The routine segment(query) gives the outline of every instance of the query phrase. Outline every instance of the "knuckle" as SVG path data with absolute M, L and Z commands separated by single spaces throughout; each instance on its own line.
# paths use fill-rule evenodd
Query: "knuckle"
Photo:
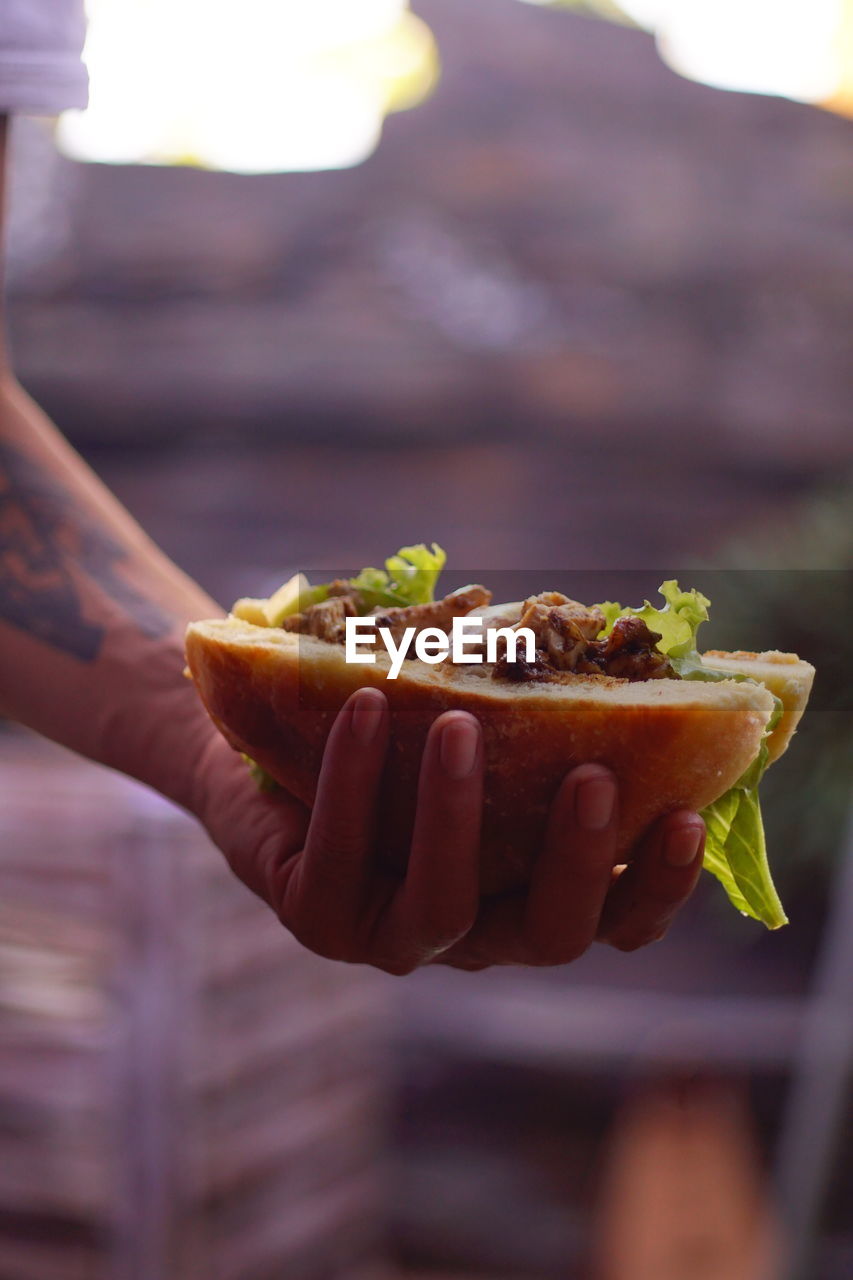
M 445 915 L 426 914 L 419 917 L 415 925 L 414 934 L 432 954 L 449 948 L 461 939 L 469 930 L 473 921 L 469 918 L 455 920 Z
M 283 858 L 282 843 L 280 837 L 276 832 L 261 840 L 251 857 L 247 857 L 245 849 L 241 851 L 242 856 L 234 857 L 226 855 L 231 870 L 258 895 L 276 909 L 280 896 L 280 886 L 285 877 L 287 869 L 287 860 Z
M 649 928 L 658 927 L 660 922 L 668 921 L 686 900 L 692 888 L 692 882 L 689 888 L 685 888 L 684 882 L 662 880 L 650 880 L 635 886 L 635 892 L 629 906 L 629 910 L 642 912 L 644 918 L 655 923 L 649 924 Z
M 544 946 L 540 943 L 532 953 L 528 963 L 536 967 L 555 967 L 566 964 L 572 963 L 581 957 L 587 949 L 587 944 L 578 942 L 565 943 Z
M 351 938 L 348 930 L 332 927 L 331 922 L 312 910 L 298 897 L 278 903 L 275 909 L 280 922 L 300 945 L 315 954 L 326 959 L 345 962 L 351 959 Z
M 279 918 L 281 922 L 301 945 L 315 954 L 327 959 L 336 960 L 342 960 L 346 959 L 339 940 L 335 941 L 328 936 L 322 927 L 311 921 L 294 919 L 289 915 L 279 912 Z
M 413 972 L 419 966 L 416 960 L 395 957 L 395 958 L 374 961 L 374 966 L 380 969 L 391 976 L 398 977 L 403 977 Z
M 355 825 L 338 822 L 323 821 L 316 824 L 315 829 L 308 835 L 312 853 L 321 855 L 326 858 L 339 857 L 345 859 L 350 859 L 360 854 L 364 847 L 364 838 Z
M 671 883 L 656 886 L 654 891 L 648 895 L 650 903 L 661 915 L 670 915 L 689 897 L 693 887 L 693 878 L 686 885 L 683 876 Z
M 552 967 L 572 963 L 580 958 L 588 949 L 595 935 L 600 913 L 583 912 L 569 927 L 560 928 L 552 922 L 548 928 L 542 921 L 538 930 L 533 920 L 526 921 L 522 936 L 524 947 L 530 958 L 524 962 L 539 967 Z
M 578 840 L 572 852 L 572 882 L 575 899 L 578 904 L 584 904 L 584 911 L 591 911 L 599 901 L 612 878 L 613 854 L 615 847 L 615 836 L 600 832 L 594 834 L 591 844 L 585 845 Z

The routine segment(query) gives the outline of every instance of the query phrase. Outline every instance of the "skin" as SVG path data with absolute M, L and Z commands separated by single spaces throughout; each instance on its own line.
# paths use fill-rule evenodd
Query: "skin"
M 355 692 L 334 724 L 325 753 L 317 798 L 311 812 L 291 796 L 259 793 L 242 762 L 217 733 L 183 673 L 183 631 L 191 619 L 221 616 L 224 611 L 155 546 L 16 382 L 6 347 L 0 337 L 0 713 L 156 789 L 197 816 L 240 879 L 271 906 L 285 926 L 307 947 L 323 956 L 403 975 L 424 964 L 441 963 L 472 971 L 494 964 L 556 965 L 571 962 L 597 938 L 627 951 L 659 938 L 694 886 L 701 867 L 705 828 L 697 814 L 681 810 L 657 821 L 621 875 L 614 865 L 618 799 L 614 778 L 602 765 L 582 765 L 566 777 L 553 803 L 546 840 L 528 892 L 481 900 L 477 872 L 484 755 L 478 722 L 465 712 L 448 712 L 434 721 L 424 750 L 409 871 L 402 882 L 379 870 L 373 833 L 379 784 L 389 735 L 388 705 L 380 690 Z M 6 126 L 0 119 L 0 176 L 4 172 Z

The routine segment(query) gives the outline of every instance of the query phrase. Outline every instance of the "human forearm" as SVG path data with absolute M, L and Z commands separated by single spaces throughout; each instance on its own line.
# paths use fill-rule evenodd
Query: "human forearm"
M 182 635 L 187 620 L 222 610 L 157 548 L 15 382 L 7 376 L 0 379 L 0 712 L 76 750 L 139 778 L 183 803 L 189 802 L 192 755 L 209 736 L 210 726 L 190 685 L 182 678 Z

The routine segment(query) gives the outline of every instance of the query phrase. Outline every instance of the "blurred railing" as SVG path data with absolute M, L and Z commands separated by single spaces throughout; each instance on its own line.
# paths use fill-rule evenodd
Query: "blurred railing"
M 230 874 L 197 825 L 159 798 L 124 779 L 16 734 L 0 734 L 0 1273 L 24 1280 L 245 1280 L 255 1277 L 344 1277 L 377 1261 L 380 1234 L 384 1093 L 375 1032 L 385 985 L 378 974 L 321 960 L 300 947 Z

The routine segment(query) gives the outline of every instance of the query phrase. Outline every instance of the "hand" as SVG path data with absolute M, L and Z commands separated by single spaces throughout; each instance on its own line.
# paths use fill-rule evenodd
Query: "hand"
M 600 765 L 584 764 L 567 775 L 552 805 L 544 846 L 527 891 L 480 899 L 478 869 L 484 762 L 481 733 L 477 719 L 461 711 L 446 712 L 431 725 L 422 758 L 416 818 L 408 869 L 405 880 L 377 868 L 374 845 L 375 812 L 389 733 L 388 702 L 377 689 L 361 689 L 350 698 L 334 723 L 325 752 L 313 810 L 284 793 L 259 793 L 240 759 L 215 733 L 200 758 L 195 810 L 239 877 L 271 905 L 287 928 L 308 948 L 331 959 L 367 963 L 393 974 L 405 974 L 428 962 L 475 970 L 494 964 L 556 965 L 575 960 L 598 938 L 627 951 L 658 938 L 691 891 L 701 870 L 704 829 L 700 816 L 686 811 L 671 813 L 654 825 L 621 875 L 614 868 L 619 803 L 613 774 Z

